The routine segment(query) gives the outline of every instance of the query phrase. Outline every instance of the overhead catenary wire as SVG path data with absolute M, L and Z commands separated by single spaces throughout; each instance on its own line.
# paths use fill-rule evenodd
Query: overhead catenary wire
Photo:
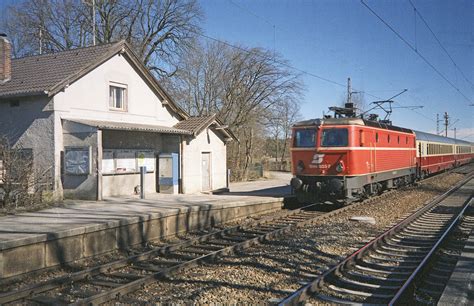
M 273 26 L 274 34 L 275 37 L 275 25 L 270 21 L 266 18 L 259 15 L 255 13 L 246 7 L 243 6 L 236 3 L 232 0 L 228 0 L 231 4 L 244 11 L 267 24 Z M 305 74 L 336 85 L 345 87 L 347 85 L 316 75 L 312 75 L 312 73 L 290 66 L 289 67 L 291 68 Z M 416 111 L 416 109 L 408 108 L 415 113 L 424 118 L 431 121 L 435 121 L 435 120 L 425 115 L 424 113 Z M 356 90 L 367 95 L 380 100 L 381 98 L 372 94 L 368 92 Z M 394 100 L 394 103 L 398 104 L 400 108 L 407 108 L 398 102 Z M 208 39 L 212 39 L 217 41 L 221 41 L 213 38 L 207 36 Z M 382 90 L 382 91 L 391 92 L 396 90 Z M 416 8 L 414 8 L 415 18 L 416 22 Z M 228 44 L 229 46 L 234 47 L 234 45 Z M 377 92 L 372 90 L 371 92 Z M 381 92 L 379 89 L 378 92 Z M 243 50 L 246 51 L 248 50 Z
M 474 89 L 474 84 L 469 80 L 454 60 L 450 54 L 438 38 L 425 19 L 418 9 L 415 6 L 412 0 L 408 0 L 413 8 L 414 8 L 415 14 L 419 16 L 422 21 L 431 33 L 443 51 L 444 51 L 451 61 L 456 69 L 458 70 L 467 83 L 469 83 Z
M 281 65 L 299 72 L 305 75 L 321 80 L 325 82 L 345 88 L 348 86 L 345 84 L 329 79 L 317 74 L 295 67 L 283 61 L 276 60 L 275 56 L 272 58 L 268 57 L 268 58 Z M 247 49 L 239 46 L 237 46 L 228 42 L 202 33 L 196 32 L 195 34 L 202 37 L 213 41 L 218 42 L 235 49 L 251 54 L 256 54 L 262 56 L 262 54 L 258 54 Z M 354 90 L 367 95 L 373 98 L 381 100 L 384 99 L 371 93 L 366 91 L 360 90 L 353 88 Z M 434 121 L 433 119 L 413 109 L 408 109 L 429 120 Z M 130 10 L 135 11 L 140 11 L 134 8 L 129 8 Z M 396 103 L 403 107 L 403 105 L 398 102 L 394 101 Z M 124 7 L 122 4 L 116 3 L 118 5 Z M 251 14 L 260 18 L 262 18 L 255 14 Z M 266 21 L 268 24 L 272 24 L 270 22 Z M 245 11 L 249 11 L 248 9 Z
M 364 0 L 360 0 L 363 5 L 387 27 L 403 42 L 416 54 L 443 79 L 454 89 L 467 101 L 470 102 L 472 101 L 438 69 L 424 56 L 409 42 L 399 33 L 386 21 L 369 6 Z

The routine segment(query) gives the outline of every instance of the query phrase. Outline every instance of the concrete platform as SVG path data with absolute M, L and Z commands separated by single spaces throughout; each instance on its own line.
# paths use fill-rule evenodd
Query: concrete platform
M 472 230 L 459 259 L 446 287 L 439 301 L 438 305 L 474 305 L 474 231 Z M 471 199 L 471 206 L 474 206 L 474 200 Z
M 6 278 L 100 254 L 120 248 L 124 248 L 175 234 L 204 228 L 252 215 L 265 213 L 281 209 L 285 193 L 263 192 L 274 196 L 257 196 L 269 186 L 259 189 L 258 181 L 252 188 L 236 187 L 238 192 L 221 195 L 175 195 L 149 194 L 144 201 L 134 196 L 126 198 L 109 198 L 101 202 L 85 201 L 68 201 L 61 207 L 16 215 L 0 217 L 0 279 Z M 279 186 L 273 182 L 272 188 L 287 188 L 287 186 Z M 243 195 L 252 193 L 257 195 Z

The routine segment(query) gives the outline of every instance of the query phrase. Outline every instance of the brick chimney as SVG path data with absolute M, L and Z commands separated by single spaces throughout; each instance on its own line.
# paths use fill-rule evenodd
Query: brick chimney
M 11 45 L 7 38 L 7 35 L 3 33 L 0 33 L 0 84 L 8 82 L 11 78 Z

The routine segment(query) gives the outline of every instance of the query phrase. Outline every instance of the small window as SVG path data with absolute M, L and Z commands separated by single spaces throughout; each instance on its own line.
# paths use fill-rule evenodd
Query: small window
M 109 107 L 110 109 L 119 110 L 126 110 L 127 100 L 127 89 L 125 86 L 117 85 L 110 85 L 109 94 Z
M 400 136 L 397 136 L 397 143 L 400 144 Z
M 387 138 L 388 143 L 390 143 L 390 135 L 388 135 Z
M 379 140 L 378 133 L 376 133 L 375 137 L 376 139 L 377 144 Z
M 321 142 L 321 146 L 324 147 L 343 147 L 348 146 L 348 129 L 346 128 L 332 128 L 328 129 L 324 129 L 322 135 Z
M 317 134 L 315 129 L 300 129 L 295 131 L 294 138 L 294 147 L 315 147 L 316 145 L 316 138 Z
M 19 107 L 20 105 L 20 104 L 19 100 L 13 100 L 11 101 L 10 102 L 10 107 Z

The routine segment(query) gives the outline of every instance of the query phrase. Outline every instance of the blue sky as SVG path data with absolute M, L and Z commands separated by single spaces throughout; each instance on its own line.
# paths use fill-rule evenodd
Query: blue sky
M 395 99 L 401 105 L 424 105 L 420 110 L 395 109 L 392 118 L 394 124 L 430 132 L 436 132 L 436 114 L 449 113 L 453 121 L 460 120 L 450 128 L 457 127 L 457 136 L 474 141 L 474 107 L 468 105 L 474 102 L 474 5 L 474 1 L 463 0 L 441 1 L 411 0 L 471 84 L 467 82 L 438 44 L 419 16 L 415 19 L 414 9 L 408 0 L 387 1 L 366 0 L 367 4 L 411 44 L 457 88 L 467 97 L 468 101 L 452 87 L 357 0 L 201 0 L 206 19 L 203 26 L 207 35 L 236 44 L 275 49 L 295 67 L 342 84 L 346 83 L 347 77 L 351 77 L 353 87 L 384 99 L 389 98 L 406 88 L 408 92 Z M 344 98 L 347 89 L 303 74 L 306 89 L 301 106 L 304 118 L 320 117 L 329 106 L 339 104 Z M 365 93 L 366 103 L 377 100 Z M 455 135 L 451 129 L 449 136 Z
M 203 26 L 206 35 L 238 45 L 274 49 L 297 68 L 342 84 L 346 83 L 347 77 L 351 77 L 353 89 L 365 91 L 366 104 L 377 99 L 368 94 L 387 99 L 406 88 L 408 92 L 395 99 L 401 105 L 423 105 L 425 108 L 414 111 L 407 109 L 394 109 L 391 119 L 397 125 L 429 132 L 436 132 L 436 115 L 448 112 L 455 124 L 458 138 L 474 141 L 474 106 L 468 106 L 474 103 L 474 17 L 474 0 L 411 0 L 471 84 L 467 82 L 438 44 L 418 15 L 416 19 L 410 0 L 365 0 L 365 2 L 411 44 L 451 82 L 469 101 L 443 79 L 357 0 L 199 0 L 205 15 Z M 303 74 L 305 89 L 301 102 L 301 112 L 304 119 L 320 117 L 329 106 L 340 104 L 345 97 L 346 88 Z M 14 0 L 0 0 L 0 9 L 16 1 Z M 448 135 L 453 136 L 454 132 L 450 130 Z

